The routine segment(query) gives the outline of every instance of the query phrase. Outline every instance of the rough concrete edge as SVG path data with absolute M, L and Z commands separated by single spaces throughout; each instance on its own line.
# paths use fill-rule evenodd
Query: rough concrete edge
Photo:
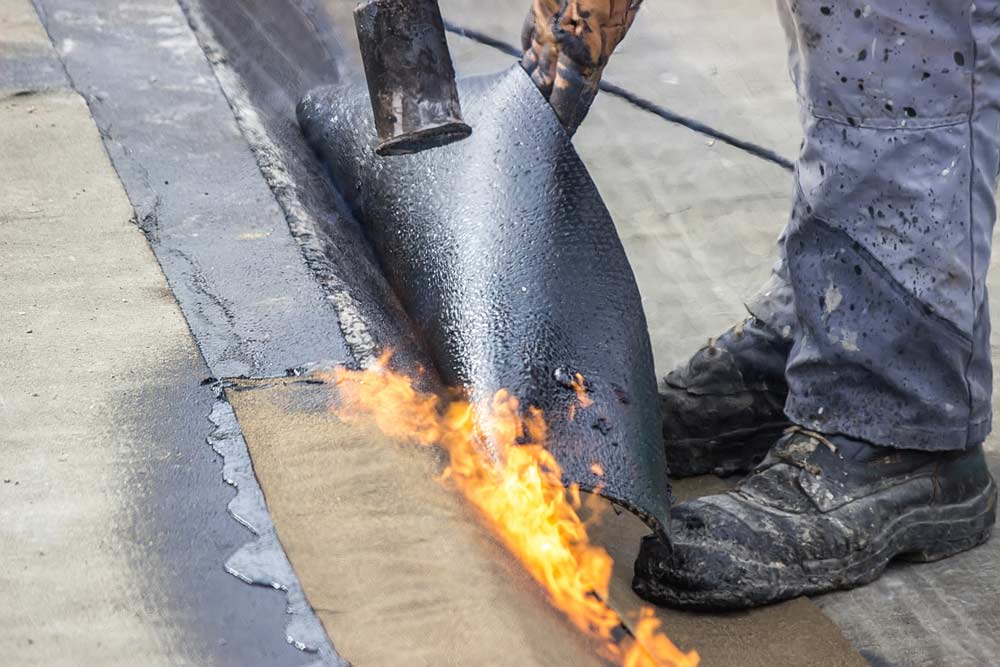
M 226 506 L 230 516 L 258 537 L 249 541 L 228 558 L 224 565 L 227 572 L 245 583 L 270 587 L 285 592 L 287 597 L 286 613 L 291 616 L 285 627 L 286 641 L 303 652 L 317 655 L 318 659 L 310 667 L 351 667 L 336 651 L 309 602 L 279 540 L 261 488 L 254 472 L 246 443 L 232 407 L 223 397 L 220 387 L 216 391 L 216 402 L 207 418 L 215 426 L 205 440 L 223 460 L 222 480 L 236 489 L 236 494 Z M 29 1 L 49 41 L 50 47 L 65 79 L 65 85 L 82 99 L 92 117 L 90 102 L 75 85 L 58 50 L 55 46 L 45 18 L 45 11 L 36 0 Z M 109 153 L 108 160 L 120 182 L 120 175 Z M 133 205 L 133 222 L 139 227 L 138 214 Z M 103 132 L 99 132 L 103 146 L 108 139 Z M 189 334 L 194 341 L 194 334 L 185 318 Z M 123 191 L 129 196 L 122 183 Z
M 377 345 L 366 321 L 344 282 L 338 277 L 315 232 L 323 226 L 301 201 L 288 171 L 280 158 L 280 151 L 266 126 L 260 119 L 238 73 L 230 66 L 225 49 L 215 35 L 198 4 L 189 0 L 178 0 L 178 4 L 185 16 L 209 63 L 239 126 L 256 158 L 261 172 L 284 213 L 292 235 L 338 316 L 338 322 L 349 352 L 360 367 L 367 367 L 377 359 Z M 302 371 L 313 370 L 305 367 Z
M 269 587 L 284 591 L 287 596 L 287 612 L 290 616 L 286 628 L 286 640 L 300 650 L 319 657 L 310 667 L 350 667 L 335 650 L 318 618 L 306 598 L 304 591 L 280 542 L 266 504 L 263 492 L 257 480 L 248 448 L 234 410 L 227 400 L 218 398 L 208 419 L 214 426 L 206 441 L 223 460 L 223 480 L 238 492 L 228 504 L 229 514 L 256 535 L 257 539 L 249 542 L 232 554 L 225 564 L 225 570 L 248 584 Z

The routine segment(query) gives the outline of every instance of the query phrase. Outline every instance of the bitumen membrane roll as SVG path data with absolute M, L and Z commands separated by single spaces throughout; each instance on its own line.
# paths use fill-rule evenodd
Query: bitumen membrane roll
M 507 389 L 526 407 L 541 408 L 550 430 L 547 445 L 563 468 L 565 481 L 594 491 L 638 514 L 656 530 L 667 526 L 671 496 L 663 452 L 657 392 L 650 342 L 638 288 L 613 222 L 591 178 L 551 108 L 518 65 L 506 71 L 459 81 L 459 95 L 473 136 L 455 144 L 409 156 L 378 157 L 368 91 L 359 86 L 333 86 L 312 90 L 299 105 L 298 119 L 308 141 L 326 163 L 336 185 L 363 226 L 387 278 L 413 322 L 446 385 L 463 388 L 474 403 L 488 403 L 499 389 Z M 583 377 L 587 400 L 581 402 L 574 387 L 576 377 Z

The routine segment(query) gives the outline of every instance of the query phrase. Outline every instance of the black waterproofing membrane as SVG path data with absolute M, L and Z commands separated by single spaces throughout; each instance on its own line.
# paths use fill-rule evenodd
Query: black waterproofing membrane
M 508 389 L 526 406 L 542 408 L 549 426 L 549 447 L 564 469 L 565 481 L 595 491 L 637 513 L 656 529 L 667 525 L 670 499 L 651 346 L 636 281 L 611 218 L 591 178 L 550 107 L 518 65 L 497 74 L 460 80 L 459 89 L 465 117 L 474 130 L 469 140 L 414 155 L 379 158 L 374 151 L 376 140 L 368 94 L 362 87 L 327 87 L 311 91 L 299 105 L 298 118 L 308 140 L 327 163 L 335 183 L 364 227 L 391 284 L 417 328 L 447 385 L 465 387 L 474 402 L 488 402 L 499 389 Z M 577 372 L 584 377 L 589 407 L 582 407 L 573 385 Z

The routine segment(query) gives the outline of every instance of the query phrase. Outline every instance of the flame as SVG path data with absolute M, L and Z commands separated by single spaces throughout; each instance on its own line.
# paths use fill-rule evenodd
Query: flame
M 679 650 L 674 645 L 661 631 L 662 622 L 655 615 L 652 609 L 647 607 L 641 609 L 635 633 L 636 645 L 642 646 L 645 650 L 643 655 L 638 651 L 630 651 L 624 656 L 623 667 L 647 667 L 657 662 L 650 662 L 650 657 L 672 655 Z M 696 667 L 698 660 L 697 652 L 692 652 L 683 657 L 689 662 L 675 663 Z
M 581 408 L 585 408 L 589 407 L 593 404 L 593 400 L 589 397 L 585 379 L 581 373 L 576 372 L 572 381 L 572 387 L 575 392 Z
M 593 400 L 588 396 L 588 390 L 584 376 L 577 371 L 569 382 L 569 387 L 576 393 L 577 402 L 569 405 L 569 420 L 574 422 L 579 404 L 580 409 L 589 407 L 593 404 Z
M 650 609 L 643 609 L 635 641 L 621 642 L 621 619 L 607 604 L 613 561 L 604 549 L 590 543 L 585 526 L 577 511 L 581 505 L 579 487 L 564 488 L 560 465 L 544 446 L 547 428 L 541 411 L 533 407 L 521 411 L 518 399 L 502 389 L 486 407 L 479 407 L 462 398 L 443 400 L 435 394 L 418 391 L 408 377 L 388 369 L 388 353 L 366 371 L 352 371 L 338 366 L 332 378 L 339 388 L 338 416 L 349 422 L 367 416 L 389 437 L 430 446 L 442 446 L 449 455 L 449 465 L 442 478 L 450 481 L 479 512 L 536 581 L 547 590 L 551 603 L 567 616 L 577 628 L 601 640 L 607 656 L 626 667 L 697 667 L 699 660 L 697 652 L 682 653 L 659 629 L 659 622 Z M 574 385 L 581 409 L 590 405 L 582 375 L 576 374 Z

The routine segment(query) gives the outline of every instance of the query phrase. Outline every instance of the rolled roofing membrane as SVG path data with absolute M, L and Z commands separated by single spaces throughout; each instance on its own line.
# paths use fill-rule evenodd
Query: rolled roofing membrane
M 375 153 L 376 135 L 367 91 L 361 87 L 325 87 L 310 92 L 298 107 L 299 121 L 310 143 L 326 162 L 337 186 L 364 227 L 391 284 L 423 339 L 445 383 L 467 389 L 472 402 L 488 404 L 498 390 L 507 389 L 526 406 L 541 408 L 549 428 L 548 447 L 564 469 L 564 481 L 599 493 L 634 512 L 661 531 L 669 519 L 670 490 L 664 459 L 653 357 L 638 288 L 613 222 L 591 178 L 552 110 L 519 65 L 503 72 L 459 81 L 459 93 L 473 136 L 458 143 L 414 155 L 379 158 Z M 582 409 L 572 380 L 582 374 L 591 405 Z

